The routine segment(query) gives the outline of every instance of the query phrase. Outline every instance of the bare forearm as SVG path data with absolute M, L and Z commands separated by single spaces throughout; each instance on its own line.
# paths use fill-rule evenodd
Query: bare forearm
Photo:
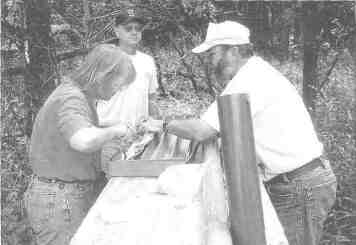
M 187 120 L 173 120 L 168 123 L 167 128 L 167 132 L 175 135 L 182 138 L 199 141 L 199 142 L 207 140 L 218 136 L 218 131 L 213 128 L 203 121 L 198 119 L 189 119 Z
M 95 127 L 85 128 L 81 129 L 72 136 L 70 140 L 70 144 L 72 148 L 78 151 L 83 152 L 94 152 L 100 149 L 104 144 L 112 139 L 117 136 L 124 136 L 127 131 L 126 127 L 122 126 L 121 128 L 117 126 L 102 128 Z

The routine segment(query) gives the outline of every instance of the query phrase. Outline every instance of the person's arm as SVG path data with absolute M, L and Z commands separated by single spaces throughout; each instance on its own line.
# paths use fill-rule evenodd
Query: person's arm
M 88 153 L 90 152 L 94 152 L 98 150 L 108 141 L 114 138 L 114 137 L 118 137 L 123 136 L 128 134 L 130 130 L 126 125 L 121 124 L 115 126 L 104 128 L 94 127 L 96 126 L 79 129 L 71 136 L 69 140 L 70 146 L 75 150 Z
M 152 117 L 156 119 L 160 119 L 161 117 L 161 113 L 158 106 L 156 102 L 157 98 L 157 93 L 153 93 L 149 94 L 149 101 L 148 105 L 149 113 L 148 113 L 150 117 Z
M 155 120 L 150 118 L 142 123 L 142 127 L 143 126 L 147 132 L 161 132 L 165 130 L 167 133 L 175 135 L 182 138 L 199 141 L 200 142 L 219 136 L 219 132 L 204 121 L 199 119 L 174 120 L 169 121 L 166 125 L 164 130 L 164 120 Z
M 73 95 L 63 98 L 59 105 L 57 113 L 57 126 L 59 130 L 72 149 L 81 152 L 93 152 L 98 150 L 108 141 L 115 137 L 119 137 L 125 135 L 129 135 L 131 132 L 128 125 L 120 123 L 110 127 L 100 128 L 95 125 L 95 117 L 94 112 L 89 105 L 89 103 L 83 95 L 78 93 L 73 93 Z
M 157 101 L 158 93 L 158 87 L 159 89 L 158 82 L 158 78 L 157 69 L 154 58 L 150 56 L 148 64 L 150 64 L 150 68 L 149 87 L 149 100 L 148 104 L 149 110 L 149 116 L 154 118 L 156 119 L 160 119 L 162 115 L 156 102 Z
M 173 120 L 169 122 L 166 126 L 166 131 L 171 134 L 173 134 L 179 137 L 198 141 L 200 142 L 205 141 L 214 137 L 218 137 L 219 136 L 219 132 L 208 124 L 202 120 L 198 119 L 189 119 L 185 120 Z

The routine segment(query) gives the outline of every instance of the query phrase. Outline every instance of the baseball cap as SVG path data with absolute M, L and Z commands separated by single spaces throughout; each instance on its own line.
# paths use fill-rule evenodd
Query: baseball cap
M 206 51 L 213 47 L 213 46 L 225 44 L 228 45 L 238 45 L 250 43 L 249 37 L 250 33 L 249 29 L 245 26 L 237 22 L 231 21 L 226 21 L 219 23 L 209 23 L 206 36 L 205 41 L 198 46 L 191 50 L 194 53 L 201 53 Z
M 146 23 L 146 19 L 141 16 L 135 9 L 131 8 L 129 9 L 124 9 L 120 11 L 115 20 L 115 24 L 117 25 L 126 24 L 130 22 L 134 22 L 134 21 L 144 24 Z

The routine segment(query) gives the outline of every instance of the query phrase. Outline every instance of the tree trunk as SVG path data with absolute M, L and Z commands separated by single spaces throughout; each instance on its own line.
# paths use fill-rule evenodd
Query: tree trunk
M 53 56 L 53 43 L 50 37 L 50 7 L 47 0 L 25 0 L 25 7 L 26 23 L 29 36 L 26 41 L 27 50 L 26 54 L 27 58 L 26 66 L 27 74 L 25 78 L 26 89 L 25 102 L 27 107 L 26 114 L 26 135 L 31 136 L 33 121 L 36 113 L 42 103 L 43 99 L 47 96 L 49 92 L 53 90 L 55 86 L 54 79 L 53 66 L 55 62 Z
M 354 87 L 354 104 L 352 113 L 353 123 L 353 138 L 355 143 L 356 141 L 356 35 L 355 33 L 351 39 L 351 41 L 349 47 L 350 53 L 353 59 L 353 64 L 354 70 L 353 68 L 354 74 L 354 81 L 353 79 Z M 352 198 L 356 203 L 356 171 L 354 168 L 351 178 L 350 182 L 352 183 Z M 356 159 L 356 149 L 353 149 L 353 159 Z M 355 19 L 356 17 L 356 5 L 355 7 Z
M 352 115 L 353 121 L 353 137 L 356 143 L 356 34 L 354 34 L 350 43 L 349 47 L 350 53 L 353 59 L 353 64 L 354 70 L 353 68 L 354 74 L 354 103 Z
M 317 36 L 321 30 L 320 18 L 318 8 L 319 3 L 313 2 L 303 2 L 303 34 L 304 40 L 303 77 L 303 96 L 304 102 L 309 111 L 313 117 L 314 116 L 317 93 L 318 84 L 317 77 L 317 66 L 319 43 L 318 45 Z
M 280 37 L 280 51 L 279 56 L 280 54 L 280 59 L 281 61 L 285 61 L 288 60 L 289 54 L 289 43 L 290 27 L 288 26 L 284 26 L 283 30 L 281 30 Z
M 270 52 L 273 42 L 272 27 L 273 27 L 272 22 L 272 8 L 269 4 L 262 2 L 257 5 L 259 6 L 258 7 L 256 17 L 256 26 L 255 30 L 251 33 L 251 39 L 254 44 L 255 48 L 265 56 L 269 55 L 271 54 L 267 52 Z M 256 14 L 252 14 L 253 17 Z
M 352 110 L 353 127 L 352 129 L 354 144 L 352 155 L 352 159 L 355 161 L 356 157 L 356 150 L 355 146 L 356 140 L 356 33 L 354 32 L 350 38 L 348 45 L 348 48 L 353 60 L 353 78 L 354 100 L 354 104 Z M 351 172 L 351 175 L 349 180 L 351 192 L 351 198 L 356 205 L 356 166 L 354 163 L 354 168 Z M 355 3 L 354 10 L 354 26 L 356 23 L 356 5 Z
M 85 35 L 85 37 L 83 41 L 83 46 L 84 48 L 88 48 L 89 30 L 90 32 L 89 28 L 90 10 L 89 4 L 88 0 L 83 0 L 83 9 L 84 13 L 83 20 L 83 24 Z
M 282 3 L 282 7 L 283 9 L 281 13 L 280 20 L 283 23 L 280 23 L 281 29 L 280 27 L 279 34 L 279 51 L 280 61 L 284 61 L 288 60 L 289 56 L 289 39 L 291 30 L 294 24 L 294 20 L 295 16 L 296 15 L 295 10 L 291 5 L 290 3 Z
M 298 44 L 299 45 L 303 39 L 302 35 L 302 25 L 303 21 L 302 20 L 303 18 L 301 12 L 302 7 L 301 2 L 297 2 L 295 5 L 295 12 L 294 29 L 294 44 Z

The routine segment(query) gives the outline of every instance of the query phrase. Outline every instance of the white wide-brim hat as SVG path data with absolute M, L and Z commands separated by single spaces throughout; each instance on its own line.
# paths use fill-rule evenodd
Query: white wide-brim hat
M 231 21 L 226 21 L 219 23 L 209 23 L 205 40 L 203 43 L 191 50 L 194 53 L 200 53 L 204 52 L 217 45 L 238 45 L 250 43 L 249 37 L 250 33 L 249 29 L 245 26 L 237 22 Z

